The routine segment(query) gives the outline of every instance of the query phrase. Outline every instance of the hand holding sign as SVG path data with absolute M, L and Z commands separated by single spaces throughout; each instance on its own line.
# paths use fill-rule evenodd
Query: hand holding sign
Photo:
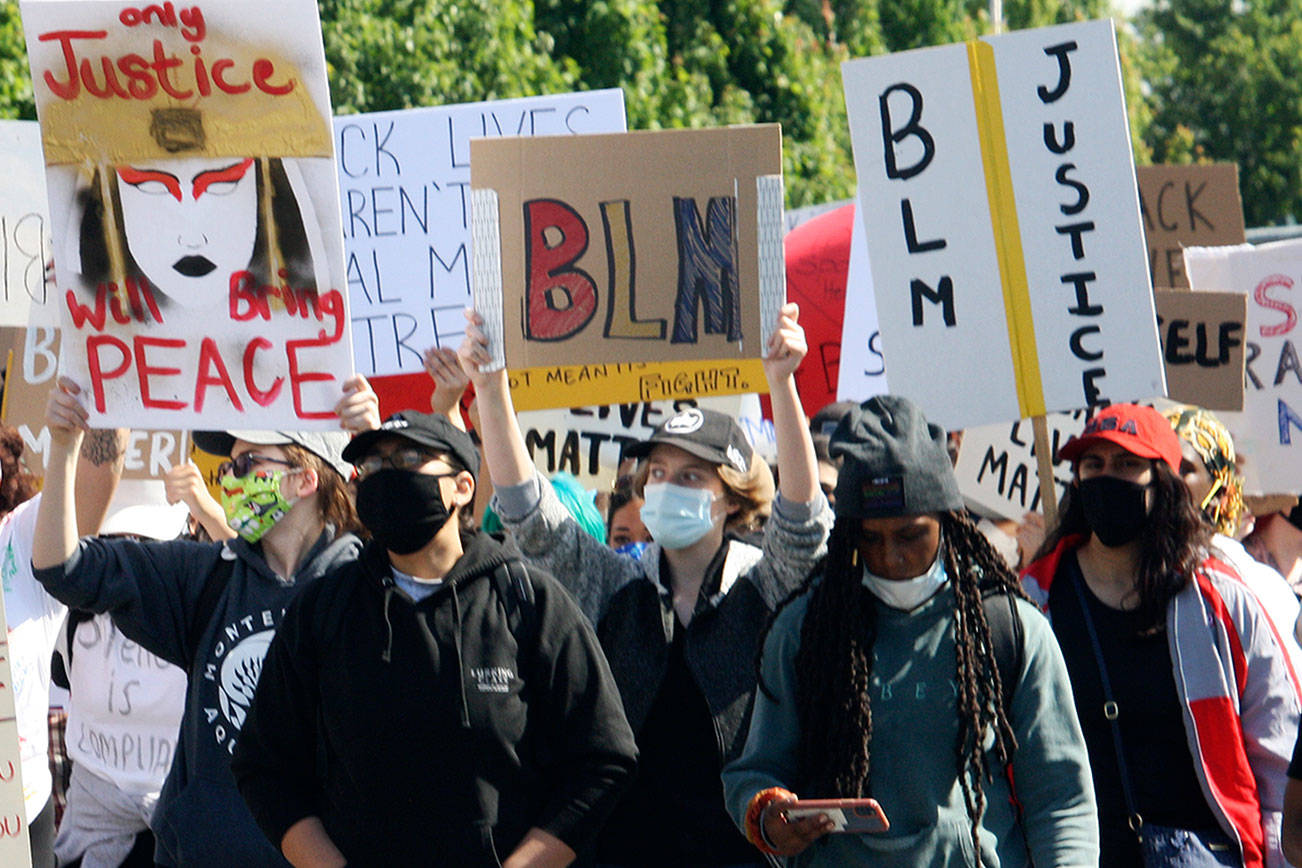
M 45 421 L 50 434 L 51 445 L 64 448 L 71 453 L 78 447 L 83 434 L 88 428 L 88 413 L 80 399 L 81 390 L 77 383 L 67 377 L 60 377 L 51 392 L 47 405 Z
M 763 363 L 766 375 L 771 387 L 776 383 L 793 375 L 807 354 L 808 349 L 804 329 L 798 324 L 799 308 L 796 303 L 787 303 L 780 309 L 777 327 L 768 338 Z
M 424 368 L 436 385 L 430 401 L 432 412 L 448 416 L 456 421 L 460 416 L 456 412 L 470 380 L 460 363 L 457 352 L 451 348 L 441 347 L 430 347 L 424 355 Z
M 358 432 L 380 428 L 381 422 L 378 397 L 364 376 L 357 374 L 344 382 L 343 387 L 344 396 L 335 404 L 334 413 L 339 419 L 340 427 L 348 431 Z

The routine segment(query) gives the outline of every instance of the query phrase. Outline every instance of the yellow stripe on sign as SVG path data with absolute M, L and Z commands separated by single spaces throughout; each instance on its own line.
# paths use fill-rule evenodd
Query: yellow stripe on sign
M 996 252 L 1001 280 L 1010 345 L 1020 410 L 1023 418 L 1039 416 L 1046 412 L 1020 227 L 1018 220 L 993 51 L 989 44 L 976 40 L 967 43 L 973 98 Z

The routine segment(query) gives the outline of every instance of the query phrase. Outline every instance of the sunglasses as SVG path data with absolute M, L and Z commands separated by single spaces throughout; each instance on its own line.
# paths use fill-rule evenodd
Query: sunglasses
M 274 464 L 290 468 L 297 467 L 293 462 L 262 455 L 251 452 L 246 452 L 234 459 L 223 462 L 218 466 L 218 479 L 222 478 L 228 475 L 240 478 L 247 476 L 259 464 Z

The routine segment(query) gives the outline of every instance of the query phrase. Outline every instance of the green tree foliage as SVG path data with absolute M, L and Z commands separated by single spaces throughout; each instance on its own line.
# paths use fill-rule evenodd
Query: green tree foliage
M 1142 74 L 1148 86 L 1152 120 L 1144 136 L 1155 162 L 1228 161 L 1237 163 L 1247 225 L 1269 225 L 1302 219 L 1302 0 L 1162 0 L 1139 16 Z
M 0 0 L 0 118 L 32 120 L 36 118 L 24 40 L 18 5 L 14 0 Z

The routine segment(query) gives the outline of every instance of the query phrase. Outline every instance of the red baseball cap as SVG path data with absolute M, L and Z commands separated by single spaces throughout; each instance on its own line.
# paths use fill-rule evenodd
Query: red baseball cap
M 1114 404 L 1100 411 L 1088 422 L 1080 435 L 1074 436 L 1059 448 L 1058 459 L 1075 462 L 1084 450 L 1093 444 L 1102 441 L 1114 443 L 1137 456 L 1165 461 L 1178 475 L 1182 457 L 1182 452 L 1179 439 L 1169 422 L 1153 408 L 1134 404 Z

